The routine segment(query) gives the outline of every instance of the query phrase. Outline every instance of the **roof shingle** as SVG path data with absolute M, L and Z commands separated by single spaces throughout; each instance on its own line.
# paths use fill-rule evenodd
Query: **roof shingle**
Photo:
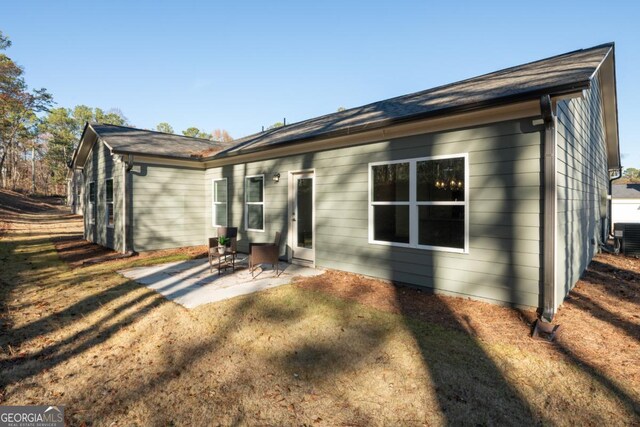
M 586 49 L 580 50 L 514 67 L 458 82 L 361 106 L 295 123 L 279 128 L 251 135 L 235 141 L 235 145 L 218 154 L 225 155 L 239 154 L 263 149 L 282 144 L 374 129 L 396 123 L 446 113 L 453 110 L 460 110 L 502 100 L 506 102 L 529 95 L 531 98 L 550 92 L 557 94 L 573 91 L 588 87 L 591 78 L 614 45 L 610 43 Z
M 631 183 L 627 184 L 614 184 L 612 187 L 612 197 L 615 199 L 640 199 L 640 184 L 634 184 Z
M 90 126 L 100 138 L 104 141 L 113 149 L 114 153 L 148 154 L 149 155 L 189 159 L 200 158 L 202 153 L 213 154 L 229 146 L 204 139 L 190 137 L 115 125 L 91 123 Z

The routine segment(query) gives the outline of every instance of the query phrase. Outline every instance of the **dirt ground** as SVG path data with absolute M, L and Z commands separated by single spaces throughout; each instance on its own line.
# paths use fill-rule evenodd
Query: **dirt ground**
M 113 262 L 121 259 L 122 254 L 83 239 L 81 234 L 66 236 L 52 239 L 61 260 L 73 267 L 99 262 Z M 147 260 L 162 260 L 158 262 L 169 262 L 163 260 L 173 257 L 182 257 L 190 259 L 203 258 L 207 256 L 207 246 L 195 246 L 182 248 L 158 251 L 146 252 L 134 255 L 134 259 L 140 261 Z
M 0 241 L 0 404 L 64 404 L 67 425 L 492 425 L 640 425 L 640 260 L 610 255 L 598 255 L 553 319 L 562 329 L 554 343 L 529 336 L 536 313 L 457 298 L 435 295 L 373 279 L 335 271 L 255 294 L 188 310 L 117 274 L 120 268 L 201 257 L 203 248 L 162 251 L 108 262 L 82 263 L 114 254 L 81 240 L 81 221 L 53 203 L 37 211 L 39 201 L 25 200 L 20 208 L 0 209 L 6 231 Z

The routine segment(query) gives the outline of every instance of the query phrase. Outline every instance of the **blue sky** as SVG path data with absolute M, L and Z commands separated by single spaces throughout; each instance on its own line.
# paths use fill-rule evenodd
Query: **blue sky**
M 101 1 L 3 1 L 0 29 L 14 41 L 7 54 L 24 67 L 30 87 L 45 87 L 53 94 L 58 105 L 68 107 L 80 104 L 105 108 L 120 108 L 134 126 L 150 128 L 165 120 L 178 132 L 192 125 L 209 132 L 216 128 L 225 128 L 237 139 L 283 119 L 293 122 L 335 111 L 339 106 L 350 107 L 424 89 L 549 56 L 612 41 L 616 42 L 619 123 L 624 166 L 640 167 L 640 31 L 640 7 L 633 1 L 521 2 L 332 1 L 280 1 L 260 2 L 238 1 Z

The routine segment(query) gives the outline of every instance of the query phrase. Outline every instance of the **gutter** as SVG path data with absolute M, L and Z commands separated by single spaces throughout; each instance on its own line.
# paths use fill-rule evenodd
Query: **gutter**
M 136 155 L 140 156 L 157 158 L 174 160 L 178 160 L 197 163 L 201 163 L 203 160 L 202 158 L 194 157 L 185 157 L 173 155 L 152 153 L 148 153 L 135 151 L 127 151 L 118 149 L 110 150 L 111 154 L 118 155 L 130 155 L 128 156 Z
M 543 189 L 544 193 L 543 208 L 543 311 L 540 318 L 544 321 L 551 322 L 555 314 L 556 306 L 556 257 L 557 235 L 557 162 L 556 119 L 551 98 L 548 94 L 540 98 L 540 106 L 545 129 L 543 139 L 544 158 L 543 163 Z
M 613 220 L 612 215 L 612 189 L 613 181 L 617 180 L 617 179 L 621 178 L 622 174 L 622 167 L 609 171 L 609 181 L 607 203 L 607 213 L 609 225 L 608 229 L 605 233 L 605 237 L 609 237 L 613 238 L 613 227 L 614 225 L 612 221 Z M 612 177 L 611 172 L 615 173 Z M 603 243 L 607 243 L 606 239 Z
M 204 161 L 218 160 L 271 149 L 277 146 L 299 144 L 338 137 L 414 121 L 468 112 L 539 99 L 550 94 L 552 98 L 558 97 L 563 98 L 590 88 L 592 82 L 588 80 L 545 89 L 497 98 L 492 98 L 487 100 L 435 110 L 392 119 L 385 119 L 375 122 L 371 122 L 300 138 L 276 142 L 251 149 L 228 151 L 238 147 L 236 146 L 212 156 L 200 159 Z M 251 145 L 265 133 L 260 133 L 253 139 L 238 145 Z M 289 129 L 304 122 L 289 124 L 286 128 L 279 128 L 276 130 Z

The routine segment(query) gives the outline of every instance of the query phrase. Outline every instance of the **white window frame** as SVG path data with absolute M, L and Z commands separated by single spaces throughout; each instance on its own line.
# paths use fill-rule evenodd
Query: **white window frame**
M 97 198 L 97 187 L 95 181 L 88 182 L 88 187 L 87 191 L 88 199 L 89 224 L 96 225 L 97 208 L 96 204 Z M 94 196 L 94 200 L 91 199 L 91 185 L 95 186 L 93 194 Z
M 106 178 L 105 181 L 105 223 L 107 228 L 114 228 L 115 220 L 115 207 L 114 203 L 115 197 L 115 191 L 114 182 L 113 178 Z M 108 193 L 107 188 L 107 182 L 111 180 L 112 190 L 112 200 L 108 201 L 107 197 Z M 113 214 L 113 223 L 109 224 L 109 205 L 111 205 L 112 210 Z
M 228 182 L 227 178 L 215 178 L 211 180 L 212 184 L 212 227 L 228 227 L 228 224 L 224 224 L 216 224 L 216 213 L 219 205 L 224 205 L 224 209 L 226 210 L 227 216 L 227 223 L 228 223 L 228 205 L 229 197 L 228 186 Z M 216 201 L 216 182 L 225 180 L 225 185 L 227 192 L 227 202 L 222 203 Z
M 266 183 L 264 174 L 260 174 L 256 175 L 249 175 L 245 176 L 244 185 L 244 191 L 245 195 L 244 200 L 244 204 L 245 230 L 249 231 L 260 232 L 264 232 L 266 227 L 266 223 L 265 219 L 266 215 L 265 202 L 265 191 Z M 263 182 L 262 189 L 262 202 L 248 202 L 247 180 L 251 178 L 256 178 L 261 177 Z M 262 221 L 263 229 L 250 229 L 248 217 L 249 205 L 262 205 Z
M 371 244 L 438 251 L 469 254 L 469 174 L 468 153 L 454 154 L 375 162 L 368 163 L 368 242 Z M 417 201 L 417 163 L 423 161 L 449 159 L 464 158 L 464 201 L 459 202 L 443 201 Z M 418 244 L 419 238 L 419 206 L 464 206 L 465 211 L 464 220 L 464 249 L 440 246 L 422 245 Z M 394 164 L 409 163 L 409 201 L 392 202 L 388 201 L 379 201 L 375 202 L 372 200 L 373 186 L 372 167 L 377 166 Z M 373 211 L 375 205 L 402 205 L 409 206 L 409 243 L 388 242 L 374 239 L 374 215 Z

